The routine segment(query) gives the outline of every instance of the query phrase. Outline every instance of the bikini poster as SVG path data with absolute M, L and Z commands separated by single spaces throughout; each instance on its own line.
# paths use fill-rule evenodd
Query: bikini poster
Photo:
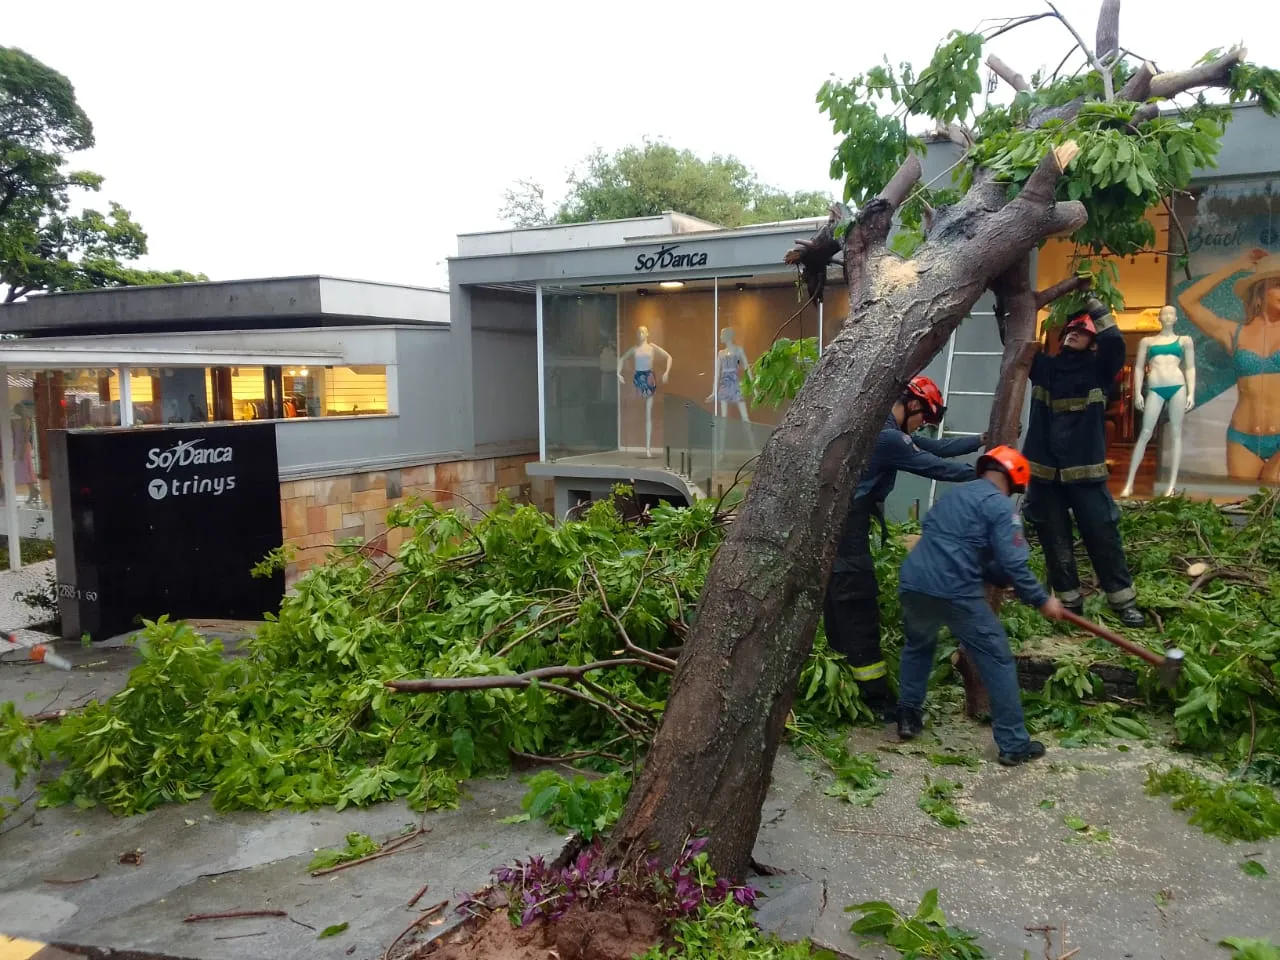
M 1195 344 L 1196 375 L 1195 408 L 1185 417 L 1181 482 L 1220 481 L 1252 487 L 1280 483 L 1280 195 L 1280 181 L 1256 180 L 1217 184 L 1178 204 L 1178 214 L 1188 240 L 1190 281 L 1179 263 L 1171 268 L 1171 300 L 1179 312 L 1175 332 L 1192 337 Z M 1162 473 L 1169 470 L 1170 445 L 1166 437 L 1161 450 Z M 1171 229 L 1175 250 L 1179 246 L 1177 226 Z

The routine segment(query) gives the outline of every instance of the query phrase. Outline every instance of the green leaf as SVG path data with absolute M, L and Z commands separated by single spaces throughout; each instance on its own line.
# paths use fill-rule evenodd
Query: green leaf
M 464 728 L 458 728 L 453 733 L 451 739 L 454 754 L 465 776 L 469 776 L 472 769 L 475 752 L 475 745 L 470 731 Z
M 530 815 L 536 818 L 544 816 L 549 812 L 560 796 L 561 788 L 557 785 L 547 787 L 539 792 L 534 798 L 529 810 Z
M 1240 863 L 1241 868 L 1245 874 L 1251 877 L 1258 878 L 1264 877 L 1268 875 L 1266 868 L 1260 863 L 1254 860 L 1248 860 Z
M 324 939 L 336 936 L 346 931 L 349 926 L 349 922 L 341 922 L 341 923 L 328 926 L 323 929 L 319 934 L 317 939 Z

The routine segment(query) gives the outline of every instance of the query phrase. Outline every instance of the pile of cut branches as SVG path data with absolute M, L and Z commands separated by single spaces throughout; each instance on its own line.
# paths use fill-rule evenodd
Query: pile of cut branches
M 54 723 L 35 723 L 20 716 L 12 703 L 0 704 L 0 758 L 22 778 L 54 760 L 64 765 L 60 776 L 40 786 L 43 804 L 104 805 L 120 815 L 209 794 L 218 809 L 363 805 L 405 796 L 417 808 L 454 804 L 461 779 L 506 769 L 512 757 L 596 760 L 598 769 L 633 764 L 651 737 L 725 517 L 710 500 L 686 510 L 663 506 L 629 519 L 631 497 L 621 492 L 561 526 L 531 506 L 501 505 L 478 521 L 424 503 L 392 510 L 388 523 L 411 534 L 393 559 L 353 541 L 305 578 L 248 646 L 248 656 L 226 659 L 220 643 L 164 618 L 144 630 L 139 646 L 142 659 L 119 694 Z M 821 726 L 852 722 L 860 709 L 853 677 L 820 644 L 805 674 L 800 712 Z
M 304 580 L 238 658 L 225 658 L 220 643 L 164 619 L 147 627 L 139 644 L 141 659 L 121 693 L 53 722 L 24 719 L 10 702 L 0 706 L 0 757 L 22 781 L 42 768 L 62 770 L 40 786 L 42 804 L 104 805 L 121 815 L 210 794 L 218 809 L 365 805 L 402 796 L 417 808 L 454 805 L 466 777 L 506 770 L 513 758 L 570 760 L 598 771 L 624 771 L 641 758 L 665 704 L 669 681 L 725 520 L 714 502 L 635 513 L 625 490 L 560 526 L 532 507 L 504 504 L 477 522 L 424 503 L 392 510 L 388 521 L 411 534 L 393 559 L 355 543 L 345 545 Z M 1250 499 L 1235 520 L 1212 504 L 1167 498 L 1124 510 L 1122 522 L 1141 602 L 1162 628 L 1130 633 L 1158 650 L 1163 640 L 1187 651 L 1185 678 L 1173 694 L 1157 690 L 1146 667 L 1106 645 L 1083 637 L 1041 695 L 1028 696 L 1028 717 L 1036 728 L 1057 727 L 1100 736 L 1150 735 L 1150 708 L 1173 713 L 1177 744 L 1259 781 L 1280 780 L 1280 491 Z M 831 654 L 820 633 L 798 687 L 794 721 L 809 732 L 847 725 L 866 715 L 844 660 Z M 902 642 L 895 576 L 905 549 L 899 526 L 877 553 L 887 654 L 892 662 Z M 1098 702 L 1101 686 L 1089 665 L 1110 660 L 1139 670 L 1147 703 L 1119 707 Z M 1008 603 L 1002 612 L 1016 645 L 1045 634 L 1046 624 L 1034 611 Z M 953 680 L 946 642 L 940 645 L 936 681 Z M 1203 562 L 1208 575 L 1190 579 L 1186 568 Z M 1090 598 L 1089 615 L 1101 617 L 1101 599 Z

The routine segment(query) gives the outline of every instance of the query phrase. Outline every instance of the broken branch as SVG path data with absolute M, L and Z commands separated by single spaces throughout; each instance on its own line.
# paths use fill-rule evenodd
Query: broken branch
M 1047 288 L 1036 292 L 1035 297 L 1036 310 L 1042 309 L 1062 297 L 1078 291 L 1088 289 L 1092 283 L 1092 277 L 1076 275 L 1058 282 Z
M 448 905 L 449 901 L 444 900 L 426 909 L 399 934 L 386 949 L 381 960 L 389 960 L 395 947 L 407 936 L 433 915 Z
M 994 54 L 990 54 L 986 61 L 986 65 L 994 73 L 1017 91 L 1022 92 L 1030 90 L 1030 86 L 1022 75 L 1009 66 L 1002 60 Z
M 242 911 L 231 911 L 218 913 L 192 914 L 183 919 L 183 923 L 189 923 L 216 920 L 261 917 L 287 917 L 286 911 L 280 910 L 246 910 Z
M 399 852 L 403 852 L 407 849 L 406 844 L 415 839 L 430 832 L 430 828 L 420 828 L 414 832 L 405 835 L 387 843 L 379 850 L 363 857 L 311 872 L 311 877 L 319 877 L 337 872 Z
M 395 691 L 408 693 L 505 688 L 522 688 L 546 679 L 567 679 L 580 680 L 589 672 L 628 666 L 638 666 L 656 669 L 664 669 L 658 664 L 642 659 L 631 657 L 591 662 L 580 666 L 556 666 L 540 668 L 519 674 L 463 677 L 442 677 L 411 680 L 388 680 L 384 685 Z M 558 689 L 567 689 L 553 685 L 546 685 Z
M 98 878 L 100 874 L 95 874 L 81 878 L 65 880 L 63 879 L 44 879 L 43 883 L 54 885 L 74 885 L 90 881 Z
M 1231 72 L 1247 55 L 1247 49 L 1238 45 L 1213 61 L 1180 71 L 1169 71 L 1153 74 L 1147 82 L 1148 89 L 1143 93 L 1142 99 L 1153 100 L 1168 100 L 1198 87 L 1213 86 L 1225 86 L 1229 81 Z M 1134 113 L 1133 123 L 1149 120 L 1158 116 L 1160 108 L 1159 103 L 1147 102 Z M 1134 90 L 1141 90 L 1140 84 L 1134 83 Z

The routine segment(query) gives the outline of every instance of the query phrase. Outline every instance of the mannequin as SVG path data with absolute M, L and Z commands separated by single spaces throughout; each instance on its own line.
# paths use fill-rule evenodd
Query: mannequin
M 665 358 L 665 369 L 660 379 L 664 384 L 668 381 L 673 362 L 670 354 L 659 346 L 649 341 L 649 332 L 647 326 L 640 326 L 637 331 L 637 344 L 627 350 L 618 360 L 617 369 L 618 382 L 626 384 L 622 372 L 627 358 L 634 357 L 634 365 L 633 384 L 639 396 L 643 397 L 645 402 L 645 457 L 652 457 L 652 412 L 654 396 L 658 387 L 653 368 L 655 355 Z
M 1190 337 L 1177 335 L 1173 330 L 1177 315 L 1174 306 L 1166 305 L 1160 311 L 1161 333 L 1140 340 L 1134 367 L 1134 403 L 1137 410 L 1143 412 L 1143 422 L 1133 453 L 1127 481 L 1121 494 L 1122 498 L 1131 496 L 1135 477 L 1162 411 L 1167 405 L 1169 426 L 1173 434 L 1171 475 L 1165 497 L 1174 495 L 1182 451 L 1182 427 L 1184 416 L 1194 405 L 1195 381 L 1194 343 Z M 1147 391 L 1144 396 L 1144 377 Z
M 743 425 L 749 424 L 748 408 L 742 394 L 740 378 L 750 365 L 744 349 L 735 342 L 734 329 L 727 327 L 721 331 L 720 339 L 723 346 L 716 356 L 714 366 L 715 388 L 706 401 L 717 401 L 714 411 L 719 416 L 727 416 L 728 404 L 736 404 Z M 724 432 L 720 433 L 718 446 L 723 450 Z M 748 431 L 749 440 L 749 426 L 744 426 Z

